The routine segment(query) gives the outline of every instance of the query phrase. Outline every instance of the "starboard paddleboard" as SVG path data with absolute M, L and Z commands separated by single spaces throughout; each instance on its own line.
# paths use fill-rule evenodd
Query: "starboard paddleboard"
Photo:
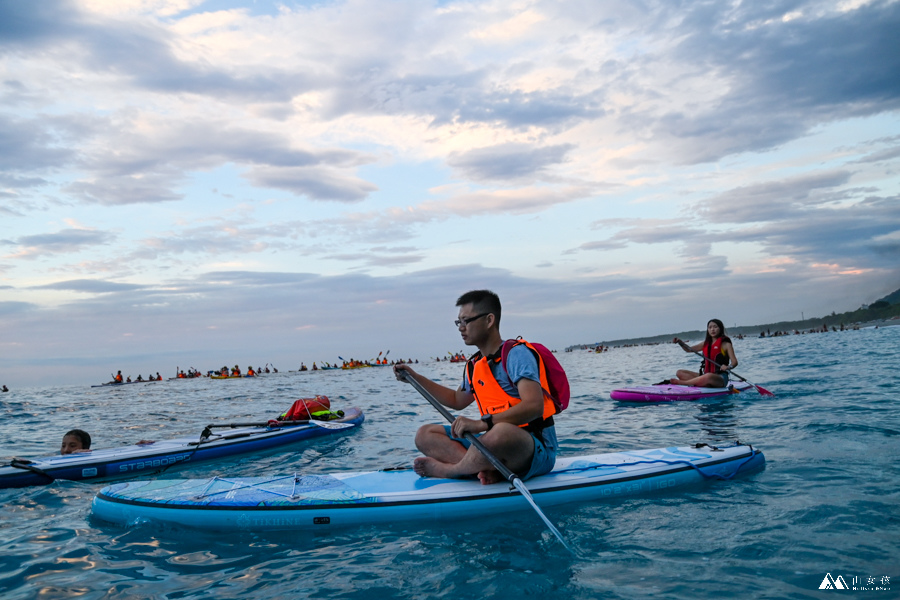
M 130 478 L 155 475 L 162 471 L 238 454 L 265 451 L 319 436 L 353 430 L 364 421 L 363 411 L 356 407 L 345 410 L 343 418 L 331 421 L 310 421 L 291 425 L 270 421 L 271 425 L 228 429 L 212 432 L 205 439 L 197 435 L 153 442 L 149 444 L 123 446 L 118 448 L 98 449 L 87 452 L 25 460 L 17 459 L 0 468 L 0 488 L 22 487 L 47 484 L 56 479 L 77 480 L 108 478 Z

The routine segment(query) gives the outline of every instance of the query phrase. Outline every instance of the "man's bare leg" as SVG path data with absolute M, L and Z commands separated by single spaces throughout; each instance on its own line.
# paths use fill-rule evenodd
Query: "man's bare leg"
M 441 460 L 439 456 L 431 455 L 417 458 L 414 463 L 414 469 L 421 476 L 445 478 L 460 478 L 475 475 L 485 484 L 494 483 L 503 479 L 487 458 L 476 448 L 472 445 L 459 460 Z M 529 433 L 513 425 L 501 423 L 479 438 L 483 445 L 514 472 L 525 472 L 530 466 L 534 451 L 534 441 Z M 422 439 L 424 448 L 419 446 L 424 453 L 427 448 L 442 456 L 451 454 L 445 444 L 436 441 L 430 435 Z M 448 438 L 441 427 L 441 433 L 446 440 L 461 448 L 461 445 Z M 435 442 L 433 446 L 427 446 L 428 442 Z M 419 434 L 426 433 L 422 427 Z M 421 438 L 417 435 L 417 446 Z
M 459 442 L 450 438 L 442 425 L 430 424 L 420 427 L 416 434 L 415 443 L 418 450 L 424 455 L 445 463 L 457 463 L 462 460 L 466 453 L 466 448 Z

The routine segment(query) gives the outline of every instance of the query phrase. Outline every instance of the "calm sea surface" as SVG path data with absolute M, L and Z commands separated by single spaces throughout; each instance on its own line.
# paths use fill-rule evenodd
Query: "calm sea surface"
M 58 482 L 44 487 L 0 491 L 0 596 L 5 600 L 32 598 L 348 598 L 464 598 L 536 596 L 563 598 L 767 598 L 900 597 L 900 326 L 874 329 L 735 341 L 741 375 L 777 394 L 773 399 L 749 392 L 718 400 L 650 405 L 625 404 L 608 399 L 611 388 L 655 382 L 699 361 L 673 345 L 620 348 L 601 354 L 582 352 L 557 354 L 571 378 L 573 397 L 569 410 L 556 420 L 564 456 L 738 439 L 762 449 L 767 459 L 766 470 L 730 481 L 709 483 L 661 495 L 551 508 L 545 511 L 579 553 L 568 554 L 533 513 L 474 514 L 465 522 L 366 527 L 319 534 L 208 533 L 147 527 L 119 528 L 91 517 L 90 502 L 103 483 Z M 84 386 L 22 389 L 0 395 L 0 458 L 45 456 L 57 452 L 62 434 L 72 426 L 90 430 L 97 448 L 199 433 L 206 423 L 268 418 L 287 409 L 295 397 L 329 394 L 335 407 L 359 405 L 368 419 L 354 434 L 318 439 L 289 451 L 207 464 L 168 473 L 165 477 L 198 477 L 376 469 L 410 465 L 416 454 L 412 435 L 420 424 L 442 421 L 436 411 L 409 386 L 395 381 L 388 368 L 352 371 L 286 373 L 239 381 L 188 380 L 99 389 Z M 462 365 L 426 362 L 418 370 L 450 385 L 458 383 Z M 818 590 L 826 574 L 866 590 Z

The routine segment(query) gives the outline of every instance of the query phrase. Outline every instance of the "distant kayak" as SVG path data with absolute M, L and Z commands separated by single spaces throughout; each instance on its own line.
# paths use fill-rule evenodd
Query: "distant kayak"
M 0 468 L 0 488 L 22 487 L 47 484 L 56 479 L 73 480 L 151 476 L 166 470 L 243 453 L 260 452 L 307 439 L 354 429 L 365 420 L 360 408 L 349 408 L 342 418 L 330 421 L 315 421 L 228 429 L 218 433 L 211 433 L 205 439 L 198 435 L 154 442 L 150 444 L 124 446 L 117 448 L 94 450 L 90 452 L 53 456 L 29 460 L 15 460 Z
M 401 470 L 240 478 L 172 479 L 118 483 L 102 489 L 92 501 L 93 514 L 100 519 L 125 526 L 144 521 L 220 531 L 306 530 L 319 531 L 339 527 L 424 521 L 432 523 L 458 519 L 497 519 L 513 510 L 530 510 L 530 505 L 507 481 L 483 486 L 478 480 L 423 478 L 410 469 Z M 552 472 L 525 482 L 536 503 L 544 507 L 575 502 L 592 502 L 660 491 L 713 479 L 727 479 L 764 467 L 764 454 L 748 445 L 737 444 L 723 447 L 673 447 L 558 459 Z
M 750 383 L 736 382 L 727 387 L 719 388 L 694 387 L 666 384 L 659 385 L 627 387 L 614 390 L 610 393 L 611 399 L 615 400 L 633 402 L 656 402 L 689 401 L 725 396 L 741 392 L 753 387 Z
M 134 384 L 149 383 L 154 383 L 160 380 L 142 380 L 138 381 L 131 381 L 117 382 L 113 381 L 97 385 L 93 385 L 90 387 L 94 388 L 109 387 L 114 387 Z

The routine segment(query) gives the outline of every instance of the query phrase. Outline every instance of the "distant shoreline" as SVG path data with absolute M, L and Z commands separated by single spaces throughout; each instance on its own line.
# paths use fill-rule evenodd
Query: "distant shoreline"
M 705 331 L 699 330 L 692 330 L 646 337 L 621 339 L 582 344 L 576 344 L 566 347 L 566 352 L 578 349 L 593 349 L 599 346 L 606 347 L 620 347 L 644 345 L 653 345 L 669 343 L 676 337 L 689 341 L 696 340 L 702 340 L 705 336 Z M 748 337 L 759 338 L 780 337 L 790 335 L 805 335 L 825 332 L 821 324 L 827 319 L 819 319 L 819 328 L 812 327 L 802 328 L 785 328 L 785 323 L 767 325 L 745 326 L 739 326 L 727 328 L 727 336 L 732 337 Z M 837 325 L 828 324 L 828 333 L 856 330 L 874 327 L 883 327 L 900 326 L 900 317 L 888 318 L 849 324 Z M 766 336 L 761 336 L 760 332 L 766 332 Z M 810 322 L 815 321 L 811 319 L 804 322 Z
M 795 321 L 785 321 L 761 325 L 726 327 L 726 333 L 731 337 L 772 337 L 795 334 L 822 332 L 824 327 L 830 330 L 862 329 L 866 327 L 900 325 L 900 288 L 870 305 L 863 305 L 859 309 L 838 314 L 834 312 L 828 315 Z M 665 343 L 669 342 L 676 337 L 687 340 L 705 339 L 705 330 L 693 330 L 661 335 L 577 344 L 566 347 L 566 352 L 578 348 L 615 347 Z M 766 332 L 766 336 L 760 336 L 760 332 Z

